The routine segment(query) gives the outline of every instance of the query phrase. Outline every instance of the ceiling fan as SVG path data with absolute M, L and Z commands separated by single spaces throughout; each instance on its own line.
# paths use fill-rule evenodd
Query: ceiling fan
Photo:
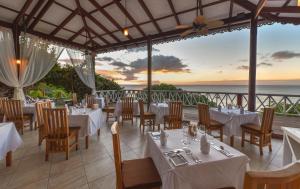
M 206 35 L 207 34 L 209 29 L 220 27 L 224 25 L 224 22 L 221 20 L 219 20 L 207 21 L 205 17 L 201 15 L 199 15 L 199 6 L 200 2 L 201 1 L 197 0 L 197 6 L 196 17 L 192 23 L 191 25 L 178 25 L 177 24 L 176 29 L 188 29 L 182 33 L 181 33 L 180 37 L 185 37 L 193 33 L 198 33 L 204 35 Z

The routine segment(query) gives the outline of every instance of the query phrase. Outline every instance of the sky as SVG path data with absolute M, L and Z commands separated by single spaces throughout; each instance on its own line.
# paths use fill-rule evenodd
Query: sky
M 168 83 L 177 85 L 226 84 L 230 85 L 239 84 L 247 84 L 248 77 L 249 53 L 249 29 L 242 30 L 212 35 L 161 44 L 153 44 L 153 51 L 152 63 L 153 73 L 153 83 Z M 300 26 L 275 24 L 258 27 L 257 62 L 257 79 L 259 84 L 296 84 L 300 85 Z M 125 85 L 130 85 L 145 84 L 147 81 L 147 52 L 145 47 L 140 47 L 135 49 L 131 49 L 96 55 L 96 72 L 108 78 L 113 79 L 120 84 Z M 65 54 L 60 59 L 66 59 Z

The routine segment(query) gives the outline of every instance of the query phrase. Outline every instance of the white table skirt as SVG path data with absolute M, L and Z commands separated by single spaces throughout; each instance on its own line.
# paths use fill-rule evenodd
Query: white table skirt
M 4 159 L 9 151 L 14 151 L 19 147 L 20 147 L 23 142 L 20 136 L 15 127 L 14 123 L 10 122 L 6 122 L 8 123 L 0 123 L 0 160 Z
M 114 115 L 114 118 L 115 116 L 118 120 L 121 116 L 122 114 L 122 102 L 120 101 L 119 100 L 116 104 Z M 138 101 L 133 101 L 133 115 L 139 115 L 139 106 Z
M 213 189 L 231 186 L 233 186 L 237 189 L 242 189 L 243 185 L 244 175 L 246 171 L 249 160 L 247 156 L 225 144 L 215 140 L 213 141 L 217 145 L 223 145 L 225 149 L 231 152 L 234 156 L 230 158 L 211 148 L 210 152 L 207 156 L 200 152 L 200 142 L 191 141 L 189 148 L 193 151 L 191 152 L 203 161 L 198 164 L 191 164 L 179 167 L 174 167 L 163 153 L 172 150 L 183 147 L 181 140 L 183 136 L 182 130 L 172 130 L 166 131 L 169 136 L 168 137 L 167 146 L 162 147 L 159 140 L 154 140 L 149 132 L 148 134 L 145 152 L 145 157 L 151 157 L 161 177 L 163 183 L 162 185 L 162 189 Z M 182 153 L 190 163 L 194 161 L 189 157 Z
M 169 109 L 168 104 L 164 103 L 160 103 L 156 104 L 157 103 L 152 103 L 150 106 L 150 112 L 154 113 L 155 115 L 156 113 L 156 118 L 155 123 L 158 124 L 163 124 L 164 122 L 164 116 L 169 114 Z
M 87 108 L 86 114 L 84 114 L 83 109 L 76 109 L 78 110 L 73 110 L 72 114 L 69 115 L 69 126 L 72 127 L 77 126 L 81 127 L 80 132 L 80 136 L 82 137 L 87 136 L 91 136 L 96 134 L 98 129 L 99 129 L 105 125 L 106 119 L 105 121 L 105 116 L 101 109 L 94 110 L 88 109 Z
M 283 142 L 283 166 L 287 165 L 300 159 L 300 128 L 294 128 L 286 127 L 282 127 L 284 139 Z
M 210 118 L 215 120 L 221 123 L 225 124 L 224 130 L 224 134 L 227 136 L 241 136 L 242 130 L 240 126 L 240 125 L 248 123 L 252 123 L 258 125 L 260 125 L 260 119 L 258 113 L 254 112 L 245 111 L 244 114 L 240 114 L 240 110 L 238 109 L 229 110 L 223 108 L 221 112 L 219 112 L 216 108 L 212 108 L 211 110 L 210 108 Z

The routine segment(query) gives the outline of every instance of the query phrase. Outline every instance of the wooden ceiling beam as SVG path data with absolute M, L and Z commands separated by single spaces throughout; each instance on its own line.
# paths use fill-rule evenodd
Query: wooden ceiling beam
M 255 19 L 257 19 L 265 5 L 267 1 L 268 0 L 260 0 L 258 3 L 258 4 L 255 11 L 254 18 Z
M 231 19 L 233 15 L 233 8 L 234 4 L 233 1 L 235 0 L 230 0 L 229 14 L 229 18 Z M 231 31 L 231 25 L 229 22 L 228 26 L 228 30 Z
M 72 41 L 77 37 L 83 32 L 85 28 L 83 26 L 81 29 L 68 39 L 68 41 Z
M 27 17 L 27 18 L 25 22 L 26 26 L 27 25 L 29 24 L 31 20 L 41 7 L 44 3 L 46 1 L 44 0 L 39 0 L 31 11 Z
M 122 28 L 116 20 L 101 6 L 100 7 L 99 3 L 94 0 L 89 0 L 97 9 L 99 11 L 110 21 L 113 25 L 121 31 L 123 30 Z M 131 35 L 126 36 L 129 38 L 127 39 L 134 39 L 131 36 Z
M 262 10 L 262 12 L 267 13 L 271 13 L 269 12 L 276 13 L 300 13 L 300 7 L 296 6 L 289 6 L 287 7 L 264 7 Z
M 75 10 L 70 13 L 72 14 L 70 14 L 61 22 L 59 26 L 54 29 L 50 34 L 50 35 L 54 35 L 60 31 L 66 24 L 70 22 L 73 17 L 78 13 L 78 9 Z
M 48 1 L 45 5 L 41 10 L 35 19 L 29 27 L 29 30 L 33 30 L 36 25 L 39 21 L 44 15 L 50 7 L 54 1 L 55 0 L 48 0 Z
M 110 32 L 109 30 L 96 19 L 91 15 L 86 12 L 86 11 L 82 9 L 82 10 L 81 12 L 93 22 L 100 28 L 105 32 L 116 41 L 119 42 L 121 42 L 120 39 L 119 39 L 111 33 Z
M 115 3 L 122 12 L 130 21 L 137 29 L 143 36 L 147 36 L 146 35 L 144 32 L 137 23 L 134 19 L 128 12 L 120 2 L 119 0 L 114 0 Z
M 200 14 L 203 15 L 204 15 L 203 5 L 202 4 L 202 0 L 199 0 L 199 4 Z
M 139 3 L 149 18 L 154 25 L 158 32 L 161 33 L 162 31 L 158 24 L 157 23 L 154 19 L 153 15 L 152 14 L 148 8 L 143 0 L 138 0 Z
M 89 31 L 91 32 L 102 41 L 108 45 L 110 45 L 110 42 L 108 41 L 100 35 L 94 30 L 92 28 L 88 27 Z
M 287 7 L 288 5 L 291 1 L 292 0 L 287 0 L 283 5 L 282 7 Z M 279 16 L 280 14 L 281 13 L 276 13 L 276 16 Z
M 177 16 L 176 12 L 173 2 L 172 4 L 172 0 L 168 0 L 168 3 L 170 7 L 176 21 L 177 25 L 181 25 L 178 15 Z
M 130 45 L 133 45 L 137 43 L 146 43 L 148 36 L 144 37 L 126 41 L 108 46 L 102 46 L 102 47 L 98 49 L 94 49 L 94 51 L 100 51 L 102 50 L 118 48 Z M 177 29 L 169 31 L 160 33 L 160 34 L 151 35 L 151 39 L 155 40 L 164 38 L 165 37 L 175 37 L 181 35 L 179 34 L 185 30 L 183 29 L 179 30 Z M 226 24 L 240 22 L 248 20 L 249 21 L 252 16 L 252 15 L 250 12 L 243 17 L 237 16 L 230 18 L 223 19 L 225 25 Z M 215 28 L 210 31 L 215 31 L 219 30 L 220 28 Z M 224 29 L 228 26 L 224 26 L 220 29 Z
M 22 8 L 19 13 L 15 19 L 13 23 L 14 25 L 18 25 L 21 19 L 24 15 L 27 10 L 33 1 L 34 0 L 27 0 L 24 4 Z

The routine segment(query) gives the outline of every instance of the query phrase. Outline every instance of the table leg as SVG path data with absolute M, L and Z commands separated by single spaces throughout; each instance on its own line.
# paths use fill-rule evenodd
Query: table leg
M 100 136 L 100 127 L 97 131 L 97 135 Z
M 232 146 L 233 148 L 234 144 L 234 137 L 233 134 L 230 138 L 230 146 Z
M 86 148 L 87 150 L 89 146 L 89 137 L 88 134 L 85 138 Z
M 9 151 L 6 155 L 6 167 L 10 167 L 12 164 L 12 151 Z

